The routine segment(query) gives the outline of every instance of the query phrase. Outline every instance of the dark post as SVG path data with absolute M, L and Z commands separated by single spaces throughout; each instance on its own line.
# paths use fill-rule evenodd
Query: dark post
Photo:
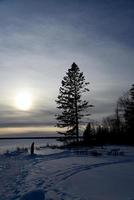
M 31 155 L 35 154 L 34 153 L 34 141 L 31 145 Z

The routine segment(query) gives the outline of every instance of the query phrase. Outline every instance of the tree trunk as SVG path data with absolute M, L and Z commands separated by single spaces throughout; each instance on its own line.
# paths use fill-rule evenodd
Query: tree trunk
M 77 100 L 76 87 L 75 90 L 75 110 L 76 124 L 76 130 L 77 144 L 79 141 L 79 126 L 78 115 L 78 111 Z
M 78 117 L 76 117 L 76 132 L 77 140 L 77 144 L 79 141 L 79 130 L 78 121 Z

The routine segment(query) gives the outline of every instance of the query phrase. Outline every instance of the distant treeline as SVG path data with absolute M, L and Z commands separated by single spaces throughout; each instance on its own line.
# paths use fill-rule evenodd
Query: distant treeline
M 84 144 L 88 144 L 92 143 L 99 144 L 107 144 L 105 143 L 114 144 L 134 144 L 134 85 L 132 85 L 131 89 L 127 92 L 121 97 L 119 99 L 116 105 L 115 112 L 116 113 L 112 116 L 107 117 L 103 119 L 102 124 L 97 126 L 89 123 L 86 128 L 83 135 L 84 139 Z

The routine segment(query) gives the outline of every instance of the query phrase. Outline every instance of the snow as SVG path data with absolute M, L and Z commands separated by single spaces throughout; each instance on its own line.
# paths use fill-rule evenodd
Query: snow
M 21 199 L 22 200 L 45 200 L 45 195 L 43 190 L 34 190 L 36 191 L 31 191 L 24 195 L 23 196 Z
M 70 150 L 47 150 L 47 154 L 43 155 L 43 153 L 31 156 L 26 152 L 10 152 L 6 154 L 0 155 L 0 200 L 70 200 L 130 200 L 134 200 L 134 147 L 122 146 L 119 147 L 107 146 L 103 148 L 99 147 L 91 149 L 86 148 Z M 119 153 L 116 155 L 109 153 L 114 149 L 118 149 Z M 93 154 L 96 150 L 99 154 Z

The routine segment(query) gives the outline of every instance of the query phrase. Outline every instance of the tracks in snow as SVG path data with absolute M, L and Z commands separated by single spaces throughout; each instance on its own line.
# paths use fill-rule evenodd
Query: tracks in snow
M 58 159 L 62 159 L 63 158 L 65 162 L 66 157 L 67 158 L 74 159 L 72 158 L 77 156 L 77 155 L 72 153 L 70 154 L 66 152 L 60 152 L 62 153 L 55 154 L 48 156 L 40 157 L 40 156 L 33 160 L 33 164 L 37 172 L 37 180 L 36 177 L 34 181 L 37 187 L 42 188 L 45 190 L 46 194 L 47 197 L 47 194 L 49 198 L 46 198 L 50 200 L 51 200 L 51 196 L 54 196 L 54 199 L 62 200 L 63 199 L 75 199 L 80 200 L 80 198 L 76 196 L 71 194 L 72 195 L 68 194 L 65 190 L 64 192 L 59 188 L 59 184 L 61 184 L 65 182 L 68 179 L 75 175 L 84 171 L 91 170 L 97 168 L 99 168 L 105 166 L 121 164 L 130 162 L 134 162 L 134 160 L 132 159 L 121 159 L 114 161 L 106 161 L 93 164 L 88 163 L 86 164 L 85 164 L 81 162 L 83 164 L 78 163 L 78 164 L 72 162 L 72 164 L 64 167 L 65 168 L 60 169 L 60 165 L 59 168 L 56 170 L 52 171 L 48 173 L 44 171 L 44 176 L 45 177 L 40 176 L 40 182 L 39 179 L 38 181 L 39 177 L 38 172 L 40 172 L 39 174 L 43 174 L 43 172 L 41 171 L 45 170 L 45 167 L 51 167 L 51 161 L 56 161 L 58 164 Z M 92 157 L 89 157 L 89 161 L 90 163 L 90 158 Z
M 76 152 L 64 151 L 59 153 L 44 156 L 44 155 L 27 156 L 19 157 L 15 158 L 18 164 L 18 168 L 16 165 L 16 169 L 21 170 L 20 173 L 17 173 L 16 181 L 17 182 L 12 184 L 13 200 L 19 200 L 21 195 L 34 189 L 42 189 L 45 191 L 47 200 L 54 200 L 52 199 L 59 200 L 67 200 L 65 199 L 81 200 L 78 196 L 72 194 L 68 194 L 66 191 L 62 191 L 62 190 L 59 186 L 63 184 L 68 179 L 79 173 L 83 172 L 84 171 L 91 170 L 105 166 L 111 165 L 115 165 L 123 163 L 134 162 L 132 158 L 123 157 L 118 159 L 119 158 L 114 159 L 114 161 L 109 161 L 102 156 L 103 157 L 96 157 L 96 161 L 93 161 L 96 163 L 91 162 L 91 158 L 93 158 L 93 156 L 85 155 L 78 155 Z M 61 163 L 65 165 L 60 166 Z M 80 161 L 81 157 L 83 160 Z M 76 159 L 79 158 L 79 161 Z M 86 200 L 87 199 L 82 199 L 82 200 Z M 86 162 L 82 161 L 86 160 Z M 54 166 L 52 165 L 56 165 L 56 167 Z

